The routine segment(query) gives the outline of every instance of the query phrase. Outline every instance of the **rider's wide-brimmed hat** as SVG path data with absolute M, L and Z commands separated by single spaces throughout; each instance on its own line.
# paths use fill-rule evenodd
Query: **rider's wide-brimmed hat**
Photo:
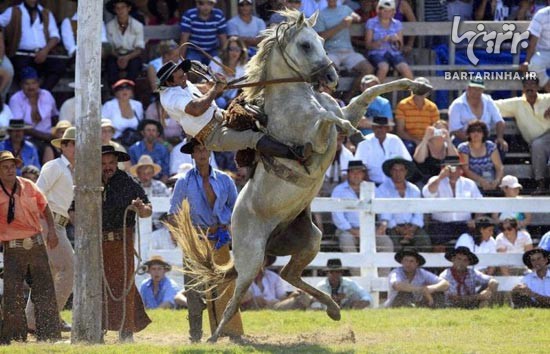
M 402 157 L 394 157 L 394 158 L 386 160 L 382 165 L 382 169 L 384 173 L 387 177 L 391 177 L 390 172 L 392 168 L 395 164 L 401 164 L 405 166 L 407 170 L 407 174 L 406 179 L 410 179 L 414 176 L 416 172 L 416 168 L 414 163 Z
M 116 156 L 118 160 L 118 162 L 122 162 L 129 161 L 130 157 L 127 153 L 115 150 L 115 147 L 110 145 L 102 145 L 102 155 L 111 154 L 112 154 Z
M 132 175 L 137 176 L 137 172 L 140 167 L 146 166 L 150 166 L 152 167 L 154 171 L 154 175 L 156 175 L 160 173 L 162 169 L 161 166 L 155 163 L 154 162 L 151 156 L 145 154 L 140 157 L 136 165 L 131 166 L 129 171 Z
M 12 152 L 5 150 L 2 151 L 0 151 L 0 162 L 11 160 L 15 161 L 15 163 L 17 167 L 21 167 L 23 163 L 24 162 L 20 159 L 13 156 Z
M 402 261 L 405 256 L 411 256 L 417 259 L 419 266 L 423 266 L 426 262 L 425 258 L 420 254 L 419 254 L 417 250 L 413 249 L 402 249 L 395 254 L 394 258 L 397 263 L 401 264 Z
M 469 248 L 464 246 L 460 246 L 458 247 L 450 250 L 445 253 L 445 257 L 448 261 L 452 262 L 454 257 L 458 254 L 466 255 L 468 257 L 469 261 L 469 265 L 475 265 L 479 263 L 479 259 L 478 258 L 475 254 L 471 252 Z
M 187 73 L 191 68 L 191 60 L 184 60 L 176 64 L 174 61 L 169 61 L 162 65 L 162 67 L 158 70 L 157 75 L 157 83 L 159 87 L 165 86 L 166 82 L 172 75 L 177 69 L 182 69 Z
M 53 139 L 51 142 L 52 145 L 57 148 L 60 148 L 63 141 L 76 141 L 76 128 L 74 127 L 70 127 L 65 130 L 65 131 L 62 137 L 61 138 Z
M 185 144 L 180 148 L 180 152 L 184 153 L 185 154 L 192 154 L 195 146 L 200 145 L 200 142 L 194 138 L 192 138 Z

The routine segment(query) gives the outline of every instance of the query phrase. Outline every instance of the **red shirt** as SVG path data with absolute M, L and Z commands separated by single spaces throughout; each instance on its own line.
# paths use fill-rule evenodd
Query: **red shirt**
M 40 220 L 47 205 L 47 199 L 33 182 L 24 178 L 16 177 L 18 182 L 17 191 L 15 195 L 15 219 L 8 225 L 7 218 L 9 202 L 9 197 L 0 187 L 0 241 L 7 241 L 27 238 L 42 232 Z M 12 189 L 8 186 L 4 186 L 10 194 Z

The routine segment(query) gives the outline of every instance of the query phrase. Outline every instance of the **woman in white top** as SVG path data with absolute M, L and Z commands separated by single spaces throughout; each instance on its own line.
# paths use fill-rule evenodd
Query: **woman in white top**
M 507 218 L 502 221 L 500 229 L 503 231 L 496 237 L 497 252 L 521 254 L 533 248 L 533 243 L 530 235 L 527 231 L 518 231 L 518 221 L 514 218 Z M 525 267 L 516 268 L 504 267 L 500 267 L 502 275 L 521 275 L 525 272 Z
M 215 60 L 222 63 L 233 70 L 233 72 L 229 72 L 213 61 L 210 62 L 209 66 L 212 72 L 222 74 L 226 78 L 228 82 L 234 80 L 234 79 L 243 77 L 245 73 L 244 67 L 248 60 L 247 48 L 243 41 L 237 37 L 231 36 L 226 42 L 221 52 L 220 57 L 214 57 Z M 231 102 L 238 94 L 238 89 L 225 90 L 222 95 L 216 99 L 216 104 L 223 109 L 227 108 Z
M 494 234 L 494 225 L 490 218 L 486 217 L 480 217 L 475 220 L 475 229 L 473 233 L 473 236 L 468 233 L 462 234 L 458 239 L 455 245 L 455 248 L 462 246 L 469 248 L 473 253 L 478 254 L 497 253 L 496 242 L 493 236 Z M 475 268 L 489 275 L 493 275 L 495 271 L 495 267 L 479 268 Z
M 138 124 L 143 118 L 143 107 L 141 102 L 133 99 L 133 89 L 135 85 L 133 81 L 125 79 L 121 79 L 112 86 L 115 98 L 105 102 L 102 108 L 102 117 L 110 120 L 115 130 L 114 138 L 116 139 L 120 138 L 123 132 L 127 129 L 137 130 Z

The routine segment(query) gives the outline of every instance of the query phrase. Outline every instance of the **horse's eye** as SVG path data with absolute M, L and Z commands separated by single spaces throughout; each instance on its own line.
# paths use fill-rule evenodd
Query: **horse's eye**
M 311 49 L 311 46 L 309 42 L 303 42 L 305 43 L 301 43 L 301 45 L 300 45 L 303 50 L 307 52 L 308 51 Z

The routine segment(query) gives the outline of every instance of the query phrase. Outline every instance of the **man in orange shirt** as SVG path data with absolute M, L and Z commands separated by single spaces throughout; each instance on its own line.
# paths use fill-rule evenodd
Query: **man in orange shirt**
M 436 105 L 426 97 L 430 94 L 418 95 L 413 93 L 408 97 L 400 101 L 397 106 L 395 111 L 396 129 L 396 134 L 402 139 L 410 154 L 414 155 L 416 146 L 420 143 L 425 133 L 425 129 L 440 119 L 439 111 Z M 431 84 L 425 77 L 419 77 L 414 80 L 429 85 Z
M 0 239 L 3 243 L 4 257 L 4 267 L 3 322 L 0 338 L 0 344 L 9 344 L 11 340 L 26 341 L 27 337 L 27 328 L 25 312 L 24 282 L 28 275 L 31 280 L 31 297 L 36 306 L 36 338 L 40 341 L 61 339 L 60 322 L 52 276 L 50 270 L 46 248 L 41 233 L 40 219 L 44 218 L 48 224 L 47 247 L 55 248 L 58 243 L 53 216 L 48 205 L 47 200 L 34 183 L 24 178 L 17 177 L 16 168 L 21 166 L 22 161 L 8 151 L 0 151 Z

